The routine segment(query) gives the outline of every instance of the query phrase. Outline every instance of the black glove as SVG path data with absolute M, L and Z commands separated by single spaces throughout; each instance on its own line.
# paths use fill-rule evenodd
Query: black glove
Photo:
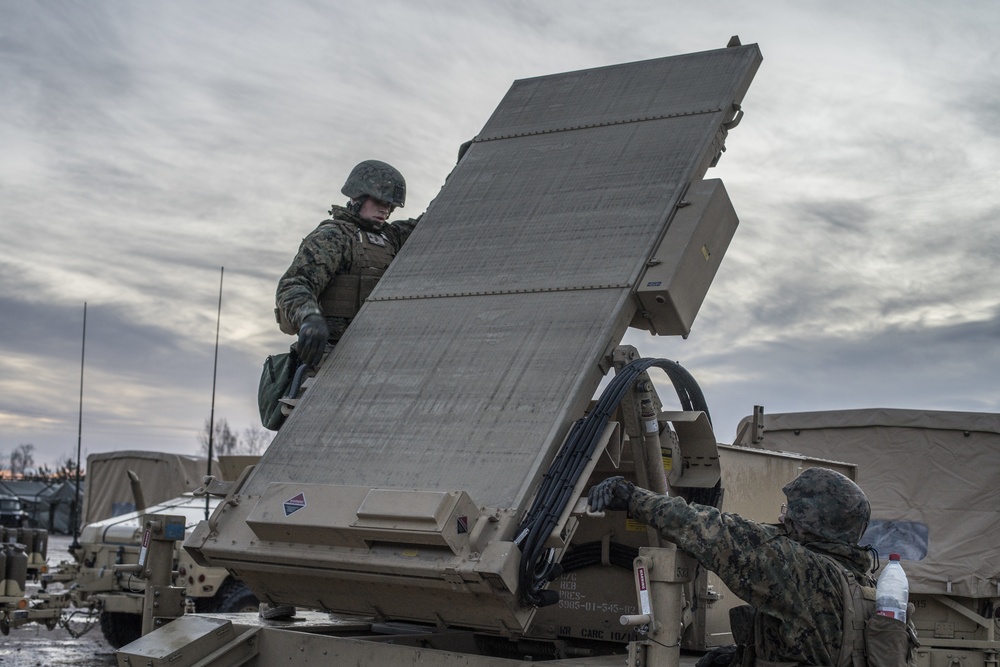
M 329 336 L 329 330 L 323 315 L 313 314 L 306 317 L 299 329 L 297 346 L 297 353 L 301 362 L 317 368 L 322 359 Z
M 588 504 L 592 512 L 600 512 L 606 510 L 623 511 L 628 509 L 629 501 L 635 489 L 635 485 L 620 476 L 611 477 L 592 487 L 588 494 Z

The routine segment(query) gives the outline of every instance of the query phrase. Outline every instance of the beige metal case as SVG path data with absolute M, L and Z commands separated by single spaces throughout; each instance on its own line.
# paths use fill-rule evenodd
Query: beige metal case
M 692 183 L 674 214 L 664 237 L 650 259 L 636 289 L 639 309 L 631 325 L 659 335 L 676 335 L 687 336 L 738 225 L 738 218 L 721 179 L 712 179 Z

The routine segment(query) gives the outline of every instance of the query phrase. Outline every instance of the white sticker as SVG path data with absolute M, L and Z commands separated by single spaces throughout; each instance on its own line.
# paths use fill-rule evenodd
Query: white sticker
M 146 557 L 148 550 L 150 538 L 151 530 L 147 528 L 144 532 L 140 551 L 138 563 L 145 566 L 146 562 Z
M 642 613 L 647 615 L 651 613 L 651 609 L 648 589 L 646 579 L 646 572 L 645 567 L 639 567 L 637 570 L 637 577 L 639 584 L 639 600 Z

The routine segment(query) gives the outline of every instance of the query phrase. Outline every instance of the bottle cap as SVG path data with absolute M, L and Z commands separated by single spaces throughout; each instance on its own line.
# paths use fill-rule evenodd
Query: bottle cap
M 890 553 L 889 556 L 890 561 L 899 561 L 900 559 L 900 554 L 896 553 Z

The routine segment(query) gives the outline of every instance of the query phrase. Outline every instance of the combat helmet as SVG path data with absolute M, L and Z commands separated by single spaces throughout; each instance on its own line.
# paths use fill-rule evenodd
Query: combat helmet
M 367 160 L 358 164 L 353 168 L 342 189 L 342 193 L 353 200 L 367 196 L 386 202 L 395 207 L 403 207 L 405 201 L 406 189 L 405 181 L 401 173 L 389 164 L 375 160 Z
M 800 530 L 829 541 L 857 544 L 868 524 L 870 517 L 870 504 L 861 488 L 844 475 L 826 468 L 816 467 L 807 469 L 781 489 L 787 498 L 786 517 Z

